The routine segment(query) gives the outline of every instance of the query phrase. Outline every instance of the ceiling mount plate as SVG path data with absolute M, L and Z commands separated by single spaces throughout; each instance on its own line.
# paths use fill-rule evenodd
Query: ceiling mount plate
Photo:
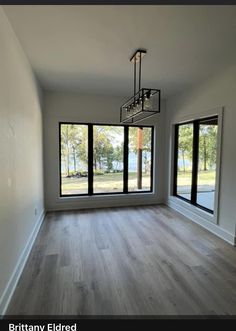
M 130 63 L 131 62 L 135 63 L 134 62 L 138 63 L 140 60 L 141 59 L 142 59 L 147 52 L 146 49 L 137 49 L 130 59 Z

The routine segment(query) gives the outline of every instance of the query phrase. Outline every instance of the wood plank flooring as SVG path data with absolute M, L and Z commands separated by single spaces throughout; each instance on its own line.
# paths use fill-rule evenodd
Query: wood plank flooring
M 104 209 L 48 213 L 39 233 L 8 309 L 7 315 L 220 315 L 236 315 L 236 249 L 222 240 L 165 206 L 153 206 Z

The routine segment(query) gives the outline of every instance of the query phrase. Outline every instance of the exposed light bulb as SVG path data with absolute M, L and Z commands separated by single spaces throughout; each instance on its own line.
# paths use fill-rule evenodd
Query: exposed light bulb
M 144 105 L 144 109 L 146 110 L 150 110 L 152 107 L 152 103 L 150 99 L 151 98 L 145 98 Z
M 139 100 L 138 99 L 136 106 L 137 111 L 138 113 L 141 109 L 141 104 Z
M 136 112 L 136 106 L 135 102 L 131 105 L 133 105 L 132 107 L 133 111 L 133 114 L 137 113 Z
M 130 115 L 132 115 L 134 110 L 134 105 L 132 103 L 130 106 Z

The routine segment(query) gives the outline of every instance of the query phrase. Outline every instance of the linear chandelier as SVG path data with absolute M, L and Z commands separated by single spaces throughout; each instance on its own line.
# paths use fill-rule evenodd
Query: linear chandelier
M 160 89 L 145 88 L 141 88 L 141 69 L 142 59 L 147 52 L 145 49 L 137 49 L 130 59 L 130 60 L 134 65 L 134 95 L 125 102 L 120 108 L 120 123 L 134 123 L 140 121 L 156 114 L 160 112 L 160 96 L 161 92 Z M 138 83 L 138 92 L 136 89 L 137 84 L 136 65 L 139 62 Z

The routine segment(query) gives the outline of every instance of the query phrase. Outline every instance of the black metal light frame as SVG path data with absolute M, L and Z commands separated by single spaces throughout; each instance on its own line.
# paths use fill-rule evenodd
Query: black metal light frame
M 143 56 L 148 52 L 144 49 L 137 49 L 131 58 L 130 61 L 134 63 L 134 95 L 125 102 L 120 108 L 120 123 L 135 123 L 142 120 L 161 112 L 160 111 L 160 101 L 161 93 L 160 89 L 145 88 L 141 88 L 141 65 Z M 136 91 L 137 80 L 136 73 L 136 64 L 139 63 L 138 91 Z M 146 109 L 146 100 L 152 101 L 153 105 L 151 109 Z

